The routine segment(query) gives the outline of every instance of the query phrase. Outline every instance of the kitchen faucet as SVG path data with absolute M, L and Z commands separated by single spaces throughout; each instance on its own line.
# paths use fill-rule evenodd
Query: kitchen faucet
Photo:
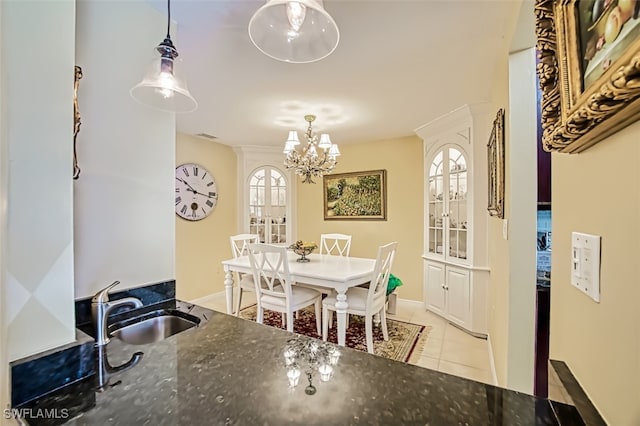
M 131 305 L 133 309 L 142 307 L 143 305 L 142 301 L 134 297 L 128 297 L 111 301 L 110 302 L 108 292 L 120 283 L 120 281 L 116 281 L 111 284 L 97 293 L 92 299 L 92 316 L 94 324 L 96 328 L 96 345 L 100 346 L 105 345 L 110 341 L 107 330 L 108 315 L 116 307 L 127 305 Z

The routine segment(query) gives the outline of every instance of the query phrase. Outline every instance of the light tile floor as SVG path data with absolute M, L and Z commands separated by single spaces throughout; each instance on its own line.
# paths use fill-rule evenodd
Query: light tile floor
M 437 315 L 425 310 L 420 302 L 397 299 L 396 314 L 388 317 L 401 321 L 424 325 L 431 327 L 426 344 L 416 358 L 415 365 L 480 382 L 496 385 L 491 362 L 487 340 L 475 337 L 463 331 Z M 554 369 L 549 364 L 549 376 L 548 399 L 572 405 L 574 404 Z M 195 303 L 208 308 L 222 312 L 226 312 L 225 293 L 221 292 L 199 299 Z M 242 308 L 255 304 L 255 293 L 245 292 L 243 296 Z
M 421 303 L 398 299 L 396 315 L 389 315 L 390 318 L 417 324 L 432 326 L 427 341 L 415 365 L 489 384 L 495 384 L 493 376 L 487 340 L 475 337 L 454 326 L 447 321 L 435 314 L 425 311 Z

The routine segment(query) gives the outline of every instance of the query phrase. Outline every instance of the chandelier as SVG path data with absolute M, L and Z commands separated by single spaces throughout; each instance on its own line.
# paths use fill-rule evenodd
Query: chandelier
M 307 115 L 303 118 L 309 123 L 305 136 L 307 140 L 307 145 L 302 148 L 300 152 L 296 148 L 300 143 L 297 131 L 293 130 L 289 131 L 289 135 L 283 152 L 286 156 L 284 163 L 287 169 L 293 169 L 295 173 L 303 178 L 302 183 L 315 183 L 311 177 L 322 177 L 323 175 L 331 173 L 337 164 L 337 157 L 341 154 L 337 145 L 332 143 L 328 134 L 321 134 L 319 138 L 312 130 L 312 122 L 316 119 L 316 115 Z M 322 150 L 321 154 L 318 153 L 318 149 Z

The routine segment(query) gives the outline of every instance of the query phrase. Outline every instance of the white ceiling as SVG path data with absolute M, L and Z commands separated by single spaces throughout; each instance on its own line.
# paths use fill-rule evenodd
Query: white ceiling
M 265 1 L 172 0 L 171 5 L 172 20 L 177 23 L 177 35 L 174 40 L 181 57 L 189 89 L 200 105 L 195 112 L 177 115 L 178 132 L 195 135 L 202 133 L 216 136 L 218 142 L 229 145 L 283 145 L 289 128 L 305 131 L 304 114 L 318 115 L 313 129 L 330 133 L 333 142 L 340 144 L 385 139 L 413 135 L 414 129 L 464 104 L 490 100 L 492 77 L 510 45 L 522 0 L 350 0 L 328 0 L 323 3 L 340 28 L 340 41 L 336 50 L 324 60 L 308 64 L 293 64 L 276 61 L 261 53 L 250 41 L 247 30 L 249 19 Z M 166 11 L 165 0 L 150 0 L 156 9 Z M 163 28 L 158 28 L 158 42 L 163 38 Z

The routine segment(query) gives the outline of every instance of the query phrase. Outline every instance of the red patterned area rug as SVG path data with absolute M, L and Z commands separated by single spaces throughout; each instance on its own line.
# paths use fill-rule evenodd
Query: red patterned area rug
M 375 354 L 393 360 L 412 363 L 419 357 L 426 342 L 431 327 L 417 324 L 408 323 L 392 319 L 387 319 L 389 341 L 384 341 L 381 327 L 374 324 L 373 333 Z M 349 326 L 346 333 L 346 346 L 362 351 L 367 352 L 366 343 L 364 317 L 350 314 L 349 321 Z M 294 321 L 294 332 L 300 334 L 315 338 L 322 338 L 317 335 L 314 308 L 311 306 L 299 311 L 299 316 Z M 263 324 L 286 330 L 282 325 L 281 313 L 265 310 Z M 240 317 L 254 322 L 256 318 L 256 304 L 241 310 Z M 337 343 L 337 327 L 334 314 L 334 322 L 333 327 L 329 329 L 328 341 Z

